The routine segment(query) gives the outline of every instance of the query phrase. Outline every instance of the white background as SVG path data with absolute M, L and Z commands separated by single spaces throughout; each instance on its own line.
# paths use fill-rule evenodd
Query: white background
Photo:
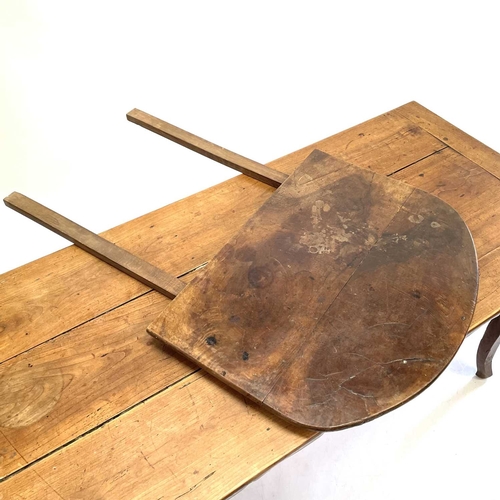
M 367 2 L 228 2 L 215 1 L 153 2 L 84 2 L 0 0 L 0 196 L 19 191 L 93 230 L 99 232 L 229 178 L 235 173 L 126 121 L 125 114 L 134 106 L 257 161 L 267 162 L 414 99 L 496 150 L 500 150 L 500 107 L 498 67 L 500 40 L 495 2 Z M 394 499 L 500 497 L 497 456 L 500 440 L 497 420 L 500 374 L 486 382 L 474 378 L 475 350 L 481 334 L 477 332 L 467 340 L 445 374 L 425 393 L 400 409 L 361 427 L 326 435 L 276 467 L 237 495 L 236 499 Z M 65 241 L 10 210 L 0 207 L 0 273 L 66 246 Z

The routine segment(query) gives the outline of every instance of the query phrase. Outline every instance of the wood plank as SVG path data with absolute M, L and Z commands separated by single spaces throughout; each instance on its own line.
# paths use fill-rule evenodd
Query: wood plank
M 0 298 L 0 362 L 33 347 L 140 295 L 147 290 L 145 286 L 102 263 L 75 247 L 70 247 L 0 276 L 2 291 Z M 169 273 L 178 276 L 210 259 L 273 192 L 272 188 L 245 176 L 239 176 L 219 185 L 102 233 L 103 237 Z M 318 148 L 331 153 L 337 152 L 347 161 L 355 160 L 377 172 L 386 173 L 397 170 L 442 148 L 441 142 L 398 115 L 386 114 L 315 144 Z M 272 167 L 287 173 L 291 173 L 313 148 L 309 147 L 272 162 Z
M 297 428 L 261 410 L 238 394 L 202 373 L 198 372 L 111 421 L 100 428 L 1 483 L 0 490 L 6 499 L 15 494 L 22 498 L 43 490 L 45 484 L 63 498 L 132 498 L 139 496 L 144 499 L 177 498 L 182 495 L 188 498 L 219 499 L 231 494 L 257 475 L 315 437 L 316 432 Z
M 0 276 L 2 291 L 0 298 L 0 361 L 7 359 L 77 326 L 144 293 L 148 288 L 76 247 L 72 246 Z M 103 233 L 103 237 L 171 274 L 180 275 L 204 263 L 225 243 L 226 233 L 238 228 L 272 192 L 272 188 L 254 180 L 241 176 L 122 225 Z M 223 219 L 227 224 L 222 225 L 218 222 Z
M 474 328 L 490 318 L 500 311 L 500 303 L 497 298 L 500 285 L 500 180 L 472 161 L 451 149 L 448 149 L 429 157 L 395 174 L 394 178 L 401 180 L 441 198 L 455 208 L 465 220 L 474 238 L 478 256 L 481 277 L 479 283 L 478 300 L 471 327 Z
M 0 297 L 0 307 L 2 314 L 0 321 L 0 361 L 4 361 L 37 345 L 75 327 L 116 306 L 116 302 L 123 303 L 148 291 L 144 285 L 118 271 L 80 249 L 72 246 L 0 276 L 0 286 L 2 290 Z
M 455 210 L 435 196 L 384 176 L 354 166 L 315 150 L 208 264 L 207 269 L 173 300 L 148 331 L 237 390 L 294 423 L 323 431 L 344 428 L 372 419 L 405 402 L 431 384 L 452 359 L 468 331 L 476 299 L 478 273 L 475 249 L 469 230 Z
M 397 113 L 389 112 L 305 147 L 280 159 L 270 162 L 269 166 L 290 174 L 314 149 L 318 149 L 326 153 L 360 167 L 366 168 L 387 175 L 405 167 L 433 153 L 446 147 L 444 143 L 425 131 L 413 122 Z
M 0 465 L 0 477 L 4 477 L 96 427 L 128 408 L 192 373 L 197 369 L 193 364 L 169 350 L 146 333 L 146 327 L 165 307 L 169 300 L 155 292 L 150 292 L 51 341 L 47 342 L 0 365 L 0 455 L 4 458 Z
M 236 170 L 250 177 L 276 188 L 289 177 L 284 173 L 249 159 L 212 143 L 138 109 L 134 109 L 126 115 L 128 120 L 166 138 L 211 159 Z
M 10 472 L 20 469 L 27 464 L 26 460 L 20 455 L 16 449 L 7 439 L 3 434 L 0 428 L 0 472 L 0 479 Z M 0 404 L 0 412 L 3 413 L 5 405 L 2 401 Z
M 499 299 L 500 293 L 500 246 L 494 250 L 479 259 L 480 275 L 480 286 L 479 290 L 478 301 L 471 328 L 476 327 L 500 313 L 500 303 Z
M 33 470 L 28 470 L 24 472 L 22 479 L 22 487 L 18 489 L 16 481 L 12 481 L 9 483 L 0 483 L 0 495 L 0 500 L 23 500 L 32 499 L 55 500 L 61 500 L 61 496 Z
M 414 101 L 397 108 L 394 112 L 410 120 L 423 129 L 448 145 L 464 156 L 482 167 L 497 178 L 500 179 L 500 154 L 492 149 L 453 125 L 418 103 Z
M 185 283 L 173 276 L 108 241 L 94 233 L 16 191 L 4 199 L 5 205 L 70 241 L 87 252 L 135 279 L 147 286 L 172 299 L 185 287 Z
M 393 172 L 395 162 L 401 168 L 401 158 L 398 153 L 398 149 L 403 149 L 409 140 L 409 136 L 418 136 L 420 145 L 429 155 L 429 146 L 435 151 L 445 148 L 447 144 L 437 140 L 410 122 L 390 112 L 376 118 L 307 147 L 293 154 L 304 155 L 300 163 L 315 149 L 320 149 L 337 157 L 367 168 L 371 168 L 371 162 L 379 167 L 383 158 L 386 170 L 378 172 L 385 173 Z M 128 120 L 201 154 L 277 188 L 288 176 L 278 170 L 253 161 L 211 143 L 162 120 L 137 109 L 134 109 L 126 115 Z M 421 158 L 417 151 L 412 151 L 417 156 L 408 158 L 406 165 Z M 373 139 L 372 135 L 376 136 L 383 147 L 372 147 Z M 363 163 L 366 159 L 367 150 L 369 153 L 368 164 Z M 388 153 L 395 153 L 394 157 L 388 158 Z M 369 132 L 359 132 L 360 127 Z M 278 160 L 277 166 L 283 168 Z M 288 174 L 292 171 L 287 168 Z M 403 151 L 403 157 L 407 156 Z

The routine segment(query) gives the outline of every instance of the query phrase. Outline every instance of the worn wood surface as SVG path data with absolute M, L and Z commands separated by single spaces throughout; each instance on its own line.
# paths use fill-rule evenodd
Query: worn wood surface
M 76 247 L 72 246 L 0 276 L 2 291 L 0 295 L 0 362 L 34 347 L 141 295 L 149 289 L 144 285 Z M 204 264 L 220 249 L 234 229 L 240 227 L 271 194 L 273 189 L 245 176 L 241 176 L 102 233 L 101 236 L 169 273 L 179 277 Z M 223 227 L 220 223 L 221 219 L 227 222 Z
M 5 198 L 4 202 L 7 206 L 65 238 L 92 255 L 157 291 L 170 298 L 174 298 L 186 286 L 182 281 L 110 242 L 105 239 L 31 199 L 19 193 L 15 192 Z
M 478 276 L 475 248 L 468 229 L 456 211 L 437 197 L 387 177 L 354 166 L 315 150 L 278 190 L 210 262 L 202 274 L 183 290 L 147 330 L 234 388 L 291 421 L 314 429 L 331 430 L 365 422 L 398 406 L 428 386 L 451 361 L 468 330 L 475 304 Z
M 430 156 L 417 163 L 394 174 L 393 177 L 433 194 L 453 206 L 464 219 L 472 233 L 477 251 L 481 276 L 479 283 L 478 299 L 472 323 L 471 329 L 476 327 L 497 313 L 500 308 L 499 294 L 500 288 L 500 181 L 475 163 L 451 149 L 447 149 Z
M 298 429 L 267 413 L 263 413 L 252 403 L 199 371 L 153 398 L 111 421 L 105 426 L 86 436 L 23 472 L 0 484 L 0 491 L 9 499 L 15 494 L 31 498 L 47 490 L 57 492 L 58 498 L 122 498 L 173 499 L 180 497 L 204 499 L 210 498 L 219 499 L 237 490 L 251 477 L 257 475 L 315 436 L 313 431 Z
M 148 293 L 138 299 L 78 327 L 67 334 L 60 336 L 0 365 L 0 426 L 4 437 L 12 445 L 19 455 L 13 463 L 2 463 L 3 476 L 23 466 L 21 458 L 28 463 L 77 437 L 90 428 L 95 427 L 124 410 L 193 372 L 194 366 L 186 360 L 166 350 L 146 332 L 146 327 L 161 311 L 169 300 L 159 294 Z
M 423 129 L 448 145 L 460 154 L 474 162 L 493 175 L 500 180 L 500 154 L 464 132 L 426 108 L 416 102 L 411 102 L 393 111 L 395 113 L 409 119 Z
M 17 471 L 0 484 L 4 498 L 84 498 L 79 489 L 103 486 L 101 498 L 131 498 L 139 491 L 142 498 L 158 499 L 153 492 L 159 483 L 171 491 L 177 484 L 174 497 L 183 494 L 183 498 L 222 498 L 318 435 L 285 423 L 250 403 L 244 407 L 244 399 L 209 376 L 188 385 L 192 377 L 174 366 L 180 359 L 164 361 L 179 373 L 173 379 L 166 376 L 165 390 L 155 388 L 153 394 L 145 399 L 145 383 L 141 381 L 138 367 L 134 381 L 123 371 L 114 391 L 109 391 L 101 381 L 109 367 L 103 363 L 84 362 L 99 382 L 89 387 L 84 382 L 66 385 L 58 401 L 45 418 L 58 422 L 38 461 L 24 460 L 15 449 L 34 450 L 28 441 L 34 437 L 28 430 L 0 427 L 0 476 Z M 26 363 L 43 363 L 43 356 L 36 354 L 58 336 L 61 344 L 67 338 L 59 360 L 54 356 L 48 365 L 53 372 L 59 365 L 72 375 L 78 371 L 78 364 L 70 369 L 63 356 L 76 355 L 76 336 L 69 336 L 78 325 L 100 331 L 91 320 L 100 316 L 104 322 L 110 311 L 127 303 L 129 309 L 122 319 L 131 328 L 126 338 L 142 337 L 149 314 L 139 321 L 133 311 L 145 310 L 139 299 L 148 290 L 145 286 L 73 246 L 0 276 L 0 361 L 22 354 Z M 102 236 L 170 273 L 179 276 L 211 259 L 272 193 L 273 189 L 244 176 L 238 177 L 105 232 Z M 437 159 L 440 151 L 457 155 L 441 173 L 448 176 L 453 172 L 453 161 L 460 171 L 463 157 L 432 134 L 402 115 L 404 106 L 272 162 L 271 167 L 289 174 L 315 147 L 378 173 L 391 174 L 413 185 L 431 190 L 439 184 L 437 176 L 426 186 L 417 183 L 431 179 L 430 173 L 420 178 L 418 167 L 422 159 Z M 492 176 L 477 175 L 485 167 L 478 158 L 476 164 L 469 160 L 467 164 L 477 170 L 466 177 L 466 192 L 453 188 L 438 194 L 458 210 L 470 226 L 475 240 L 488 240 L 500 232 L 500 204 L 485 203 L 497 194 L 500 183 Z M 478 252 L 481 275 L 478 301 L 472 325 L 480 324 L 500 311 L 498 292 L 500 288 L 500 248 L 492 238 L 491 248 L 479 244 Z M 177 462 L 170 466 L 177 477 L 156 475 L 145 461 L 155 451 L 143 448 L 151 436 L 161 440 L 167 435 L 170 440 L 159 452 L 167 460 L 174 453 Z M 123 462 L 103 440 L 117 421 L 124 422 L 128 451 Z M 137 342 L 130 342 L 131 349 L 142 347 L 136 363 L 146 365 L 151 354 Z M 114 360 L 118 367 L 128 359 L 122 344 L 117 344 Z M 167 422 L 175 423 L 184 418 L 199 425 L 176 425 L 174 441 Z M 150 432 L 150 421 L 160 412 L 165 423 Z M 164 394 L 177 391 L 183 395 L 178 406 Z M 161 363 L 155 362 L 156 375 L 148 373 L 157 383 L 163 372 Z M 451 125 L 437 117 L 432 117 L 438 131 Z M 161 308 L 169 300 L 150 291 L 158 302 L 156 307 Z M 37 405 L 25 407 L 24 418 L 38 411 Z M 17 375 L 29 379 L 30 367 L 26 364 L 23 375 L 19 364 Z M 86 347 L 89 354 L 105 337 L 100 337 Z M 72 432 L 86 435 L 78 440 L 67 440 Z M 73 418 L 69 409 L 71 397 L 77 408 Z M 84 408 L 94 409 L 92 418 L 85 418 Z M 108 343 L 109 354 L 101 360 L 114 355 L 115 347 Z M 67 418 L 57 421 L 59 406 Z M 147 482 L 141 475 L 144 467 L 149 467 Z M 215 460 L 219 461 L 217 471 L 209 477 Z M 8 373 L 3 373 L 0 385 L 8 380 Z M 15 447 L 2 434 L 7 431 Z M 260 442 L 258 428 L 266 435 Z M 453 145 L 459 150 L 462 145 L 460 140 Z M 406 170 L 411 172 L 406 179 L 401 176 Z M 437 169 L 437 161 L 427 172 Z M 481 224 L 488 212 L 488 223 Z M 135 382 L 141 389 L 135 394 Z M 190 450 L 182 451 L 187 442 Z M 469 201 L 459 206 L 464 197 Z M 40 420 L 29 425 L 42 425 Z
M 445 143 L 423 129 L 407 118 L 398 113 L 388 112 L 323 140 L 319 141 L 277 160 L 270 162 L 269 166 L 290 174 L 315 148 L 319 150 L 360 167 L 366 168 L 382 174 L 389 175 L 447 147 Z

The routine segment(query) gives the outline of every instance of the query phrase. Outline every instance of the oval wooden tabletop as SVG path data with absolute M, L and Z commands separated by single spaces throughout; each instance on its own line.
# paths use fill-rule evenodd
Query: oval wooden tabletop
M 467 226 L 454 209 L 438 198 L 396 180 L 348 164 L 315 150 L 215 257 L 199 278 L 193 280 L 147 330 L 234 388 L 289 420 L 314 429 L 332 430 L 363 423 L 402 404 L 430 385 L 453 358 L 468 330 L 476 301 L 478 274 L 475 247 Z

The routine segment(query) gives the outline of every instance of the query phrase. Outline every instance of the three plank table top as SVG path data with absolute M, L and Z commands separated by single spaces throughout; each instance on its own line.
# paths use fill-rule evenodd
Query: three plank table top
M 4 498 L 144 498 L 219 498 L 227 496 L 317 435 L 315 431 L 298 427 L 262 409 L 147 334 L 146 328 L 171 301 L 75 247 L 70 247 L 2 275 L 0 302 L 0 470 L 0 492 Z M 439 197 L 451 205 L 466 222 L 474 238 L 481 275 L 477 303 L 470 330 L 496 315 L 500 309 L 497 298 L 500 276 L 500 156 L 417 103 L 413 102 L 273 162 L 270 166 L 289 175 L 316 149 L 378 174 L 384 174 Z M 170 273 L 191 281 L 274 192 L 273 188 L 245 176 L 240 176 L 105 232 L 106 238 Z

